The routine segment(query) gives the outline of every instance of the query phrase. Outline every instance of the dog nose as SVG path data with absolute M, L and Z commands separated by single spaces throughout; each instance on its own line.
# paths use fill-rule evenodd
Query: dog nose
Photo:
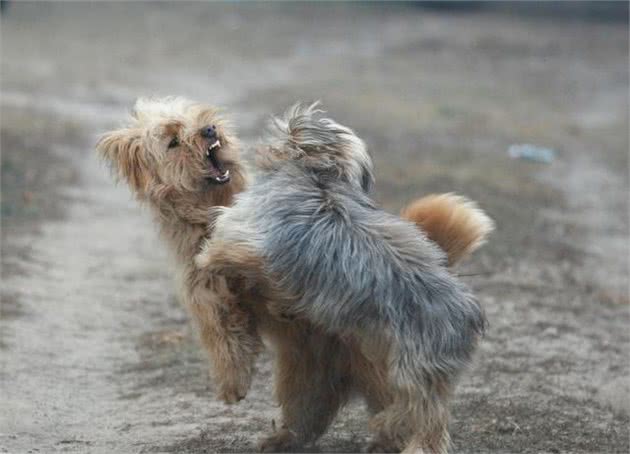
M 211 139 L 216 139 L 217 135 L 216 131 L 216 127 L 213 125 L 202 128 L 201 134 L 204 138 Z

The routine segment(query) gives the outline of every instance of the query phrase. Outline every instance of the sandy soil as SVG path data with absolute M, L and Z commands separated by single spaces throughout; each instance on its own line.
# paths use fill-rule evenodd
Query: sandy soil
M 119 123 L 137 95 L 179 94 L 225 106 L 247 145 L 255 141 L 267 116 L 298 100 L 321 99 L 334 117 L 356 129 L 367 140 L 377 164 L 377 198 L 392 212 L 414 197 L 433 191 L 455 191 L 477 199 L 499 225 L 489 245 L 459 270 L 479 294 L 492 324 L 474 366 L 461 382 L 453 407 L 452 433 L 456 452 L 629 452 L 629 419 L 628 180 L 628 27 L 624 23 L 520 17 L 484 11 L 431 11 L 412 5 L 359 5 L 85 4 L 12 3 L 2 19 L 2 290 L 0 342 L 0 452 L 248 452 L 279 415 L 272 398 L 270 357 L 264 356 L 252 391 L 244 402 L 228 408 L 214 399 L 206 363 L 173 292 L 169 261 L 146 212 L 139 209 L 125 187 L 116 187 L 92 150 L 97 135 Z M 312 450 L 355 453 L 366 445 L 365 410 L 357 402 L 343 411 L 328 434 Z M 513 160 L 505 153 L 510 144 L 526 142 L 556 148 L 558 158 L 549 165 Z

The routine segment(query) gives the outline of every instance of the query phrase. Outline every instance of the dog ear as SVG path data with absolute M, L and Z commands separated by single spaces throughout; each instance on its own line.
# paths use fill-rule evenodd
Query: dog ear
M 135 191 L 140 194 L 146 191 L 149 181 L 149 168 L 146 154 L 141 137 L 140 130 L 127 128 L 109 132 L 103 135 L 96 146 L 97 152 L 110 163 L 115 170 L 119 177 L 123 178 L 130 186 Z

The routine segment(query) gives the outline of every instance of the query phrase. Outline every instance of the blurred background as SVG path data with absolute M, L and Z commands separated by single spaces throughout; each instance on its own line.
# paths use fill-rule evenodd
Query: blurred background
M 414 198 L 432 192 L 456 192 L 475 199 L 498 223 L 489 244 L 456 271 L 478 292 L 491 324 L 473 369 L 462 379 L 453 407 L 454 452 L 628 452 L 629 403 L 628 190 L 628 2 L 490 3 L 95 3 L 3 2 L 1 17 L 2 293 L 0 344 L 0 452 L 240 452 L 254 449 L 254 442 L 279 419 L 272 396 L 270 357 L 263 356 L 254 386 L 247 399 L 232 408 L 215 401 L 204 356 L 176 299 L 168 259 L 147 212 L 138 208 L 125 186 L 117 186 L 92 149 L 99 134 L 122 124 L 136 97 L 146 95 L 180 95 L 224 107 L 247 147 L 257 140 L 268 117 L 296 101 L 321 100 L 332 117 L 356 130 L 366 141 L 376 163 L 376 199 L 392 213 Z M 366 415 L 360 404 L 345 409 L 316 449 L 327 452 L 357 452 L 367 444 Z

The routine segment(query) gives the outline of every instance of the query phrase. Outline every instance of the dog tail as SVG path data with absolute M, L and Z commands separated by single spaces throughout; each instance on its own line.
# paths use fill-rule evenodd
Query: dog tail
M 449 266 L 453 266 L 484 244 L 489 233 L 494 230 L 494 222 L 480 209 L 476 203 L 464 197 L 451 193 L 444 194 L 432 194 L 416 200 L 404 208 L 401 213 L 402 218 L 415 223 L 419 228 L 447 254 Z

